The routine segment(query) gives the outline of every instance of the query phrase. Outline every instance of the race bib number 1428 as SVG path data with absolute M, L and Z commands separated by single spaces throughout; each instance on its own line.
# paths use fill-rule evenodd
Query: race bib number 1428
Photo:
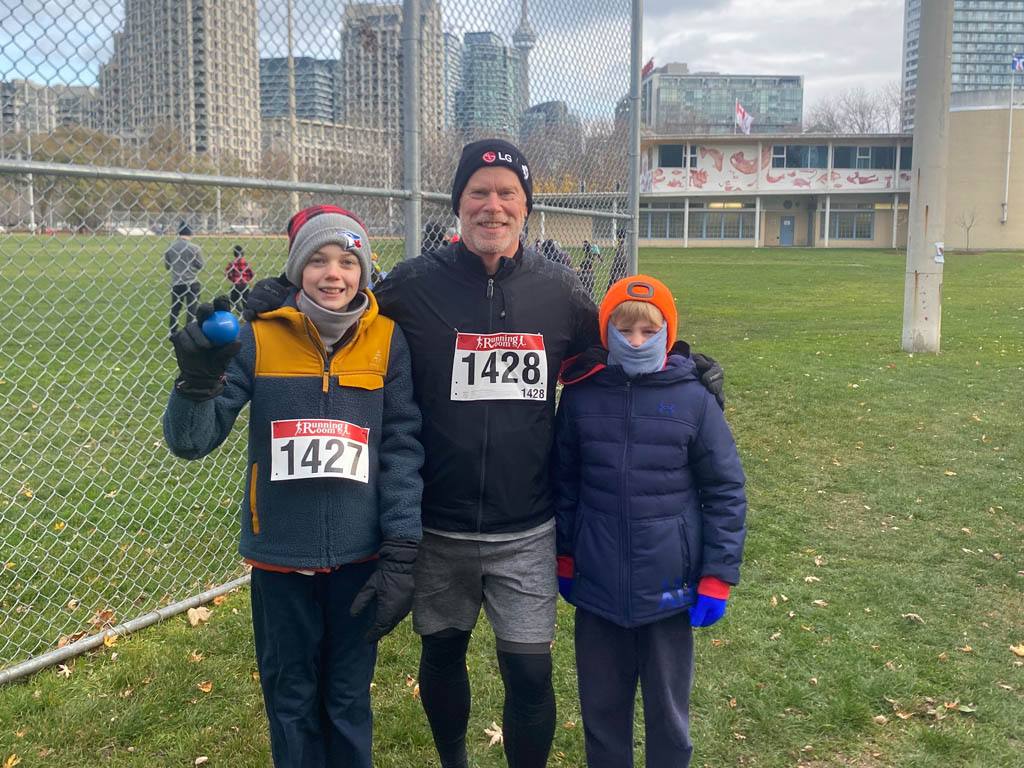
M 483 334 L 458 333 L 453 362 L 451 400 L 545 400 L 548 372 L 543 336 L 539 334 L 519 334 L 515 333 Z
M 369 455 L 368 444 L 369 429 L 340 420 L 324 419 L 274 420 L 271 425 L 271 482 L 309 478 L 327 478 L 348 479 L 364 483 L 368 482 Z

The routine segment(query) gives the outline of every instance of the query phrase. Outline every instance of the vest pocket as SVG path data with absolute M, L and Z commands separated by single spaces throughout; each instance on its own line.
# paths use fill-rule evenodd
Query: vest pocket
M 258 463 L 253 462 L 250 469 L 249 494 L 249 504 L 251 519 L 251 525 L 253 534 L 259 534 L 259 520 L 257 504 L 257 491 Z

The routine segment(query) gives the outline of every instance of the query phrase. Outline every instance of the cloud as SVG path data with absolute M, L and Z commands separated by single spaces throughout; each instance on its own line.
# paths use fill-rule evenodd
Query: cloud
M 645 4 L 644 58 L 654 57 L 656 66 L 675 61 L 687 63 L 691 71 L 718 71 L 722 73 L 800 75 L 805 77 L 805 104 L 810 104 L 825 94 L 856 86 L 875 88 L 900 76 L 902 40 L 903 0 L 846 0 L 842 3 L 824 3 L 819 0 L 703 0 L 683 4 L 669 0 L 655 0 Z M 851 34 L 851 30 L 867 30 L 861 34 Z

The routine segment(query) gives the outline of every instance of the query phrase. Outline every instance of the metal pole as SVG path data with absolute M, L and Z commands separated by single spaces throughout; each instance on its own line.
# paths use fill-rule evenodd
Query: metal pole
M 0 670 L 0 685 L 4 684 L 103 645 L 104 638 L 108 635 L 124 636 L 167 619 L 210 601 L 217 597 L 249 584 L 250 577 L 246 575 L 186 599 L 158 609 L 137 618 L 51 651 L 22 663 Z
M 642 21 L 643 5 L 642 0 L 631 0 L 632 10 L 631 43 L 630 121 L 629 132 L 629 175 L 627 189 L 627 208 L 630 218 L 627 229 L 628 252 L 629 256 L 628 273 L 634 275 L 638 273 L 638 242 L 639 198 L 641 101 L 640 94 L 641 85 L 642 51 Z
M 902 340 L 903 351 L 939 353 L 940 343 L 944 228 L 945 224 L 953 14 L 953 0 L 936 0 L 921 5 L 918 78 L 913 141 L 913 161 L 908 232 Z
M 1012 139 L 1013 105 L 1014 107 L 1014 88 L 1016 65 L 1016 50 L 1014 50 L 1012 59 L 1011 80 L 1011 84 L 1009 100 L 1008 135 L 1007 146 L 1005 176 L 1004 187 L 1004 195 L 1002 205 L 1001 223 L 1006 224 L 1008 213 L 1008 195 L 1011 161 Z
M 298 165 L 297 126 L 294 59 L 293 48 L 292 0 L 287 1 L 287 63 L 288 85 L 289 123 L 289 152 L 290 180 L 294 183 L 298 181 Z M 294 190 L 289 195 L 290 210 L 289 215 L 296 213 L 299 209 L 299 199 L 298 192 Z
M 421 21 L 419 0 L 403 0 L 402 37 L 403 75 L 402 114 L 404 153 L 404 187 L 412 193 L 405 203 L 405 259 L 415 258 L 420 252 L 421 216 L 421 204 L 422 200 L 420 154 L 420 49 Z

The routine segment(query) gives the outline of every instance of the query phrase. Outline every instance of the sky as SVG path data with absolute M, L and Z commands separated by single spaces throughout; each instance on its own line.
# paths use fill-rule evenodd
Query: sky
M 653 58 L 656 67 L 671 62 L 687 62 L 690 71 L 717 71 L 722 73 L 804 75 L 806 109 L 827 94 L 856 86 L 872 90 L 900 77 L 903 0 L 644 0 L 643 62 Z M 629 40 L 629 0 L 529 0 L 529 20 L 538 37 L 531 58 L 531 103 L 555 98 L 566 101 L 584 117 L 609 116 L 629 84 L 629 55 L 622 43 Z M 122 25 L 124 0 L 0 0 L 0 80 L 27 77 L 36 81 L 95 84 L 100 64 L 112 53 L 112 33 Z M 335 0 L 293 0 L 296 55 L 336 56 L 342 3 Z M 442 0 L 444 27 L 457 33 L 492 29 L 508 41 L 519 22 L 520 0 Z M 259 0 L 260 55 L 284 55 L 284 0 Z
M 804 75 L 804 108 L 830 93 L 860 86 L 870 90 L 900 79 L 904 0 L 678 0 L 644 0 L 643 61 L 653 58 L 656 67 L 671 62 L 687 62 L 690 71 L 717 71 L 722 73 Z

